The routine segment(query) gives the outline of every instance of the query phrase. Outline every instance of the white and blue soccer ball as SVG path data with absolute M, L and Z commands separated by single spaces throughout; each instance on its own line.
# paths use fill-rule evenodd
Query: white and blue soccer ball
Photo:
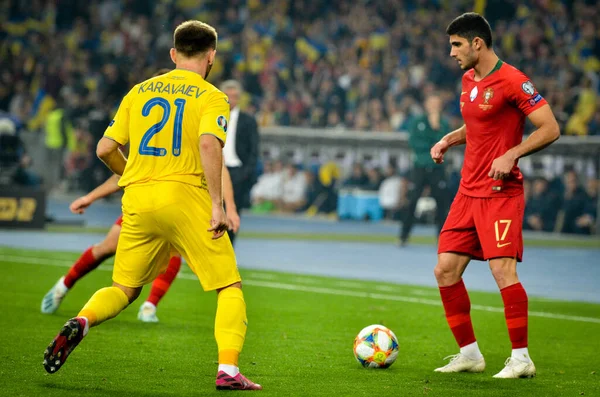
M 370 368 L 386 368 L 392 365 L 395 361 L 399 352 L 399 345 L 396 335 L 389 329 L 382 325 L 375 324 L 366 327 L 359 332 L 354 341 L 354 354 L 357 360 L 363 367 Z

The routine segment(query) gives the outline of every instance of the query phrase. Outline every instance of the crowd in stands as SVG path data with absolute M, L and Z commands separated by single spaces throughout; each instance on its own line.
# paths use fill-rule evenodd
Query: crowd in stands
M 323 213 L 335 216 L 336 211 L 337 195 L 340 190 L 357 190 L 377 193 L 386 218 L 390 220 L 402 220 L 406 216 L 407 194 L 410 188 L 410 181 L 392 165 L 388 165 L 384 171 L 374 167 L 366 168 L 360 163 L 354 164 L 350 173 L 344 176 L 335 164 L 327 164 L 322 167 L 304 167 L 291 163 L 285 164 L 279 160 L 265 162 L 263 171 L 251 193 L 252 211 L 259 213 L 277 211 L 283 213 L 297 213 L 304 212 L 310 215 Z M 593 178 L 582 179 L 574 170 L 570 169 L 561 177 L 548 179 L 540 174 L 526 177 L 524 182 L 526 206 L 524 224 L 524 230 L 590 235 L 595 233 L 600 185 L 600 180 Z M 435 201 L 428 199 L 429 192 L 426 190 L 417 209 L 417 217 L 424 221 L 429 220 L 435 211 Z M 447 177 L 450 183 L 449 193 L 454 195 L 458 189 L 459 179 L 455 172 Z M 330 168 L 323 172 L 320 168 Z M 330 189 L 334 185 L 338 189 Z
M 506 1 L 496 2 L 429 0 L 229 0 L 96 0 L 7 0 L 0 3 L 0 116 L 14 124 L 16 137 L 23 132 L 40 133 L 48 154 L 44 167 L 44 182 L 52 187 L 66 180 L 76 189 L 89 190 L 107 177 L 107 171 L 93 153 L 94 145 L 102 135 L 123 95 L 135 84 L 155 73 L 159 68 L 172 66 L 167 54 L 172 42 L 172 29 L 186 19 L 194 18 L 211 22 L 219 32 L 218 56 L 209 80 L 216 84 L 231 77 L 242 82 L 246 91 L 240 105 L 255 115 L 261 127 L 278 125 L 400 132 L 414 114 L 422 113 L 422 97 L 433 91 L 440 92 L 445 102 L 445 112 L 455 126 L 461 122 L 457 96 L 462 72 L 450 56 L 445 27 L 456 15 L 481 6 L 496 33 L 494 46 L 500 57 L 528 74 L 553 108 L 564 135 L 600 135 L 599 87 L 600 55 L 600 2 L 589 0 Z M 357 186 L 371 190 L 394 190 L 384 181 L 395 177 L 394 187 L 407 188 L 395 171 L 356 166 L 350 180 L 324 183 L 318 172 L 276 162 L 264 165 L 265 173 L 252 194 L 258 204 L 273 202 L 276 208 L 286 211 L 332 209 L 335 185 Z M 573 226 L 554 215 L 547 217 L 543 202 L 527 224 L 534 230 L 585 230 L 583 217 Z M 39 179 L 27 171 L 32 161 L 21 149 L 19 163 L 27 184 L 39 183 Z M 558 188 L 553 190 L 564 204 L 589 194 L 581 187 L 576 193 Z M 281 185 L 281 197 L 265 197 L 266 186 Z M 537 180 L 533 184 L 532 202 L 544 182 Z

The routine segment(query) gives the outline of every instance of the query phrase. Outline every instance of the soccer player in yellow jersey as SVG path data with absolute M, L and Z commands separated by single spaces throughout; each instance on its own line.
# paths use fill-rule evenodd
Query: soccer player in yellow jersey
M 215 329 L 219 365 L 216 382 L 217 389 L 260 390 L 261 386 L 250 381 L 239 372 L 238 360 L 245 338 L 247 323 L 245 303 L 233 248 L 227 234 L 227 220 L 223 207 L 222 178 L 222 148 L 226 139 L 229 106 L 227 96 L 205 80 L 215 59 L 218 34 L 213 27 L 198 21 L 187 21 L 177 27 L 174 34 L 174 48 L 169 52 L 177 69 L 138 84 L 125 96 L 114 119 L 98 144 L 97 154 L 114 173 L 122 176 L 118 184 L 126 189 L 122 200 L 123 220 L 113 271 L 113 285 L 96 292 L 75 318 L 66 323 L 44 353 L 44 367 L 50 374 L 59 370 L 68 356 L 92 327 L 116 316 L 139 296 L 143 285 L 150 283 L 163 271 L 173 249 L 179 252 L 186 260 L 199 279 L 204 290 L 216 290 L 218 295 Z M 118 147 L 130 144 L 129 158 L 125 159 Z

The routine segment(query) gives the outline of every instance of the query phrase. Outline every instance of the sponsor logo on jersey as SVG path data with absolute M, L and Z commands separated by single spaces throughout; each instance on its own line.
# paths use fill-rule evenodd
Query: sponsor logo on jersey
M 533 96 L 535 92 L 535 90 L 534 86 L 532 82 L 528 80 L 522 84 L 522 88 L 523 92 L 531 96 Z
M 473 102 L 476 98 L 478 94 L 478 89 L 476 85 L 471 91 L 470 94 L 470 101 Z
M 217 124 L 221 130 L 223 130 L 224 133 L 227 133 L 228 124 L 226 119 L 225 116 L 219 115 L 216 120 Z

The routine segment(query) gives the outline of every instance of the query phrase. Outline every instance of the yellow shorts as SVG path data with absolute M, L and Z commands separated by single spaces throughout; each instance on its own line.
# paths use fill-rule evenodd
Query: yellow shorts
M 165 271 L 172 253 L 179 252 L 185 259 L 190 267 L 198 277 L 202 286 L 205 291 L 217 289 L 241 281 L 232 245 L 227 234 L 216 240 L 211 239 L 212 233 L 208 231 L 212 215 L 210 196 L 206 190 L 180 182 L 161 182 L 153 184 L 134 185 L 126 188 L 122 201 L 123 221 L 117 248 L 113 273 L 113 282 L 129 287 L 140 287 L 153 281 L 157 276 Z

